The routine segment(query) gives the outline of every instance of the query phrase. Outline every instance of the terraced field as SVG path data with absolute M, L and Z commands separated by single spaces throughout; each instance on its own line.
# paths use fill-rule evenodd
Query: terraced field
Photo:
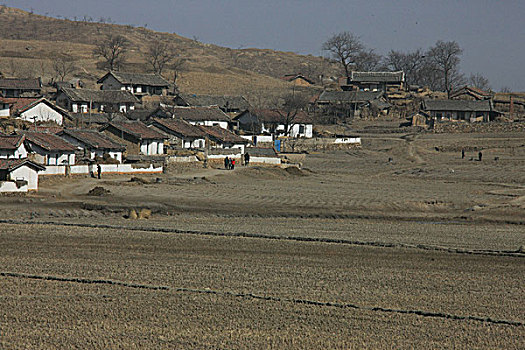
M 192 168 L 134 182 L 125 176 L 100 179 L 44 179 L 41 192 L 25 197 L 0 197 L 0 348 L 241 348 L 485 348 L 520 349 L 525 343 L 525 262 L 524 151 L 522 137 L 492 138 L 482 135 L 421 135 L 369 135 L 361 150 L 308 154 L 301 170 L 253 166 L 232 171 Z M 134 221 L 124 218 L 130 209 L 148 208 L 154 212 L 150 219 Z M 460 159 L 457 148 L 469 143 L 467 158 L 482 150 L 486 156 L 482 162 Z M 96 185 L 111 191 L 109 195 L 96 197 L 86 195 Z

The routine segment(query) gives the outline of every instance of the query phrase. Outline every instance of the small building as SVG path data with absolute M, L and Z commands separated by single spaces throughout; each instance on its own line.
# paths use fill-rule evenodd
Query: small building
M 405 90 L 405 74 L 403 71 L 391 72 L 365 72 L 353 71 L 348 78 L 344 78 L 340 88 L 345 91 L 355 90 L 360 91 L 381 91 L 385 92 L 390 89 L 401 90 Z
M 217 107 L 174 107 L 170 109 L 174 119 L 182 119 L 194 125 L 214 126 L 218 126 L 225 129 L 228 129 L 230 121 L 230 117 Z
M 98 90 L 82 89 L 62 88 L 57 95 L 57 104 L 69 111 L 75 113 L 109 112 L 122 112 L 124 113 L 135 108 L 139 101 L 135 96 L 128 91 L 120 90 Z
M 114 141 L 103 133 L 95 130 L 87 129 L 65 129 L 61 132 L 57 134 L 68 142 L 80 148 L 84 151 L 84 156 L 91 160 L 95 160 L 95 158 L 103 158 L 110 157 L 122 163 L 122 154 L 126 149 L 125 145 L 123 145 Z
M 380 109 L 381 113 L 386 110 L 387 112 L 391 105 L 386 102 L 383 91 L 323 91 L 316 100 L 312 102 L 313 105 L 327 115 L 332 115 L 340 117 L 349 117 L 360 114 L 361 108 L 373 106 Z
M 27 158 L 28 154 L 27 150 L 24 143 L 25 139 L 25 135 L 0 135 L 0 159 L 14 159 Z
M 75 165 L 75 152 L 79 149 L 77 147 L 58 136 L 54 134 L 45 132 L 33 132 L 26 131 L 22 132 L 25 137 L 25 144 L 30 154 L 30 158 L 39 164 L 48 165 Z
M 288 112 L 277 109 L 259 109 L 246 112 L 252 114 L 252 117 L 245 116 L 238 118 L 247 120 L 256 118 L 260 124 L 261 132 L 263 134 L 285 135 L 296 138 L 309 138 L 313 137 L 313 124 L 309 116 L 303 111 L 294 111 Z
M 285 75 L 280 79 L 289 82 L 296 86 L 298 86 L 307 87 L 315 84 L 313 80 L 310 79 L 299 73 L 300 74 L 289 74 Z
M 252 147 L 247 147 L 244 153 L 249 155 L 249 164 L 269 164 L 278 165 L 282 163 L 281 159 L 278 155 L 274 148 Z
M 0 192 L 21 192 L 34 191 L 38 190 L 38 172 L 45 170 L 45 167 L 35 163 L 26 158 L 20 159 L 0 159 Z
M 166 95 L 170 85 L 168 81 L 167 81 L 159 75 L 155 74 L 134 73 L 110 71 L 96 82 L 102 85 L 100 89 L 104 91 L 109 90 L 123 90 L 128 91 L 135 95 L 141 96 L 146 95 Z
M 491 100 L 472 101 L 468 100 L 424 100 L 421 107 L 423 111 L 430 115 L 435 121 L 448 120 L 461 120 L 473 122 L 480 121 L 492 121 L 501 113 L 495 110 Z
M 209 139 L 210 145 L 212 148 L 233 149 L 240 149 L 241 153 L 244 153 L 245 147 L 252 142 L 237 135 L 226 129 L 222 128 L 218 126 L 203 126 L 199 125 L 198 127 L 205 133 L 207 138 Z
M 250 135 L 257 135 L 262 133 L 262 127 L 261 122 L 256 114 L 251 112 L 248 110 L 232 118 L 232 122 L 236 123 L 236 126 L 239 133 Z
M 42 83 L 40 78 L 29 78 L 25 79 L 15 78 L 0 78 L 0 95 L 7 98 L 30 97 L 37 97 L 42 96 Z
M 127 154 L 157 155 L 161 155 L 164 154 L 164 143 L 168 138 L 167 136 L 139 121 L 131 121 L 112 121 L 101 128 L 100 131 L 105 131 L 133 145 L 133 147 L 127 147 Z
M 205 148 L 205 141 L 206 133 L 198 127 L 187 122 L 181 119 L 171 119 L 157 118 L 152 120 L 151 125 L 162 131 L 170 136 L 170 143 L 175 144 L 176 147 L 183 148 Z
M 212 95 L 181 94 L 179 94 L 173 99 L 175 106 L 188 107 L 217 107 L 225 113 L 238 114 L 250 108 L 250 105 L 244 96 Z
M 474 101 L 485 100 L 489 100 L 493 98 L 493 94 L 489 92 L 470 86 L 463 86 L 463 87 L 455 91 L 450 94 L 450 99 L 459 100 L 469 100 Z
M 59 125 L 63 124 L 65 118 L 69 118 L 68 112 L 45 98 L 0 98 L 0 116 L 4 116 L 19 119 L 33 123 L 44 122 L 53 122 Z M 5 109 L 6 105 L 9 108 Z

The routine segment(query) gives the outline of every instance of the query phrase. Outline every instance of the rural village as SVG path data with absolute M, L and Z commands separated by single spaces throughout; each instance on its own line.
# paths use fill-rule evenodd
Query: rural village
M 42 15 L 0 4 L 0 295 L 0 349 L 394 349 L 524 349 L 525 337 L 525 94 L 487 80 L 488 72 L 465 75 L 474 64 L 466 42 L 439 32 L 423 48 L 406 51 L 397 46 L 382 55 L 352 31 L 339 32 L 316 44 L 323 54 L 317 55 L 244 47 L 234 49 L 151 29 L 147 25 L 115 24 L 100 2 L 100 17 Z M 371 12 L 370 25 L 359 29 L 370 33 L 375 25 L 384 37 L 411 40 L 393 32 L 409 26 L 418 35 L 424 19 L 409 12 L 386 11 L 386 2 Z M 304 11 L 299 9 L 285 21 L 292 34 Z M 425 26 L 439 28 L 447 21 L 435 13 Z M 402 24 L 380 27 L 380 12 Z M 217 13 L 213 21 L 235 25 Z M 462 15 L 461 23 L 485 21 Z M 160 4 L 139 15 L 141 21 Z M 512 54 L 487 50 L 489 56 Z M 464 5 L 482 11 L 482 5 Z

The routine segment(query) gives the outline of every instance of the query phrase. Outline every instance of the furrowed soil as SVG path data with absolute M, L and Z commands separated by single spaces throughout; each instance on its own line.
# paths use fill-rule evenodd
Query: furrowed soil
M 42 178 L 38 194 L 0 197 L 0 348 L 16 349 L 47 348 L 195 348 L 199 349 L 294 348 L 483 348 L 520 349 L 525 345 L 525 133 L 498 134 L 366 134 L 361 149 L 306 155 L 301 169 L 253 166 L 227 170 L 182 166 L 156 176 L 107 176 L 100 180 L 82 177 Z M 152 210 L 150 219 L 129 220 L 129 212 L 143 209 Z M 97 186 L 105 190 L 101 196 L 88 195 Z M 461 160 L 461 148 L 467 152 Z

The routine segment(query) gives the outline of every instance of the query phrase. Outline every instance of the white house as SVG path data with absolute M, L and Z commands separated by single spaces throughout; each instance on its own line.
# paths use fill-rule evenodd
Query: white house
M 224 129 L 228 129 L 229 124 L 230 120 L 229 116 L 223 112 L 220 108 L 216 107 L 185 107 L 175 106 L 177 107 L 172 107 L 171 111 L 174 119 L 182 119 L 188 122 L 193 125 L 214 126 L 218 126 Z
M 148 95 L 166 95 L 169 85 L 171 84 L 159 75 L 155 74 L 133 73 L 110 71 L 96 82 L 102 85 L 100 90 L 124 90 L 129 91 L 133 94 L 138 95 L 150 94 Z
M 134 145 L 134 147 L 127 147 L 128 154 L 157 155 L 164 154 L 164 143 L 168 138 L 167 136 L 139 121 L 114 121 L 107 124 L 99 130 L 108 132 L 121 139 Z M 136 150 L 139 152 L 134 152 Z
M 244 153 L 246 146 L 251 143 L 250 141 L 237 135 L 226 129 L 222 128 L 218 126 L 199 126 L 198 127 L 207 134 L 209 140 L 212 148 L 221 148 L 228 149 L 233 148 L 240 149 L 241 153 Z
M 135 105 L 139 103 L 139 100 L 132 94 L 128 91 L 120 90 L 96 90 L 84 89 L 62 88 L 58 93 L 56 98 L 57 104 L 69 111 L 75 113 L 108 112 L 120 112 L 124 113 L 135 109 Z
M 14 159 L 27 158 L 28 154 L 27 150 L 24 144 L 25 139 L 25 135 L 0 135 L 0 159 Z
M 261 134 L 266 134 L 287 135 L 296 138 L 309 138 L 313 137 L 313 125 L 311 120 L 304 111 L 293 111 L 289 112 L 272 109 L 258 109 L 260 110 L 247 111 L 236 117 L 236 119 L 240 126 L 245 125 L 251 125 L 255 129 L 259 129 Z
M 37 163 L 45 165 L 75 165 L 75 152 L 79 149 L 77 147 L 54 134 L 43 132 L 27 132 L 22 132 L 25 136 L 25 143 L 31 154 L 31 158 Z
M 21 192 L 34 191 L 38 190 L 38 171 L 42 171 L 46 168 L 31 161 L 26 158 L 21 159 L 0 159 L 0 192 Z
M 41 122 L 53 122 L 59 125 L 63 124 L 64 117 L 68 117 L 68 112 L 62 108 L 57 106 L 45 98 L 0 98 L 0 117 L 11 117 L 34 123 Z
M 108 156 L 122 163 L 122 155 L 126 148 L 125 146 L 114 141 L 99 131 L 86 129 L 65 129 L 58 134 L 58 135 L 70 143 L 78 147 L 84 151 L 84 155 L 90 159 L 94 160 L 97 157 L 104 158 L 104 156 Z
M 180 119 L 156 118 L 152 120 L 151 125 L 166 133 L 177 147 L 184 148 L 205 148 L 205 141 L 206 133 L 200 129 L 200 128 Z

